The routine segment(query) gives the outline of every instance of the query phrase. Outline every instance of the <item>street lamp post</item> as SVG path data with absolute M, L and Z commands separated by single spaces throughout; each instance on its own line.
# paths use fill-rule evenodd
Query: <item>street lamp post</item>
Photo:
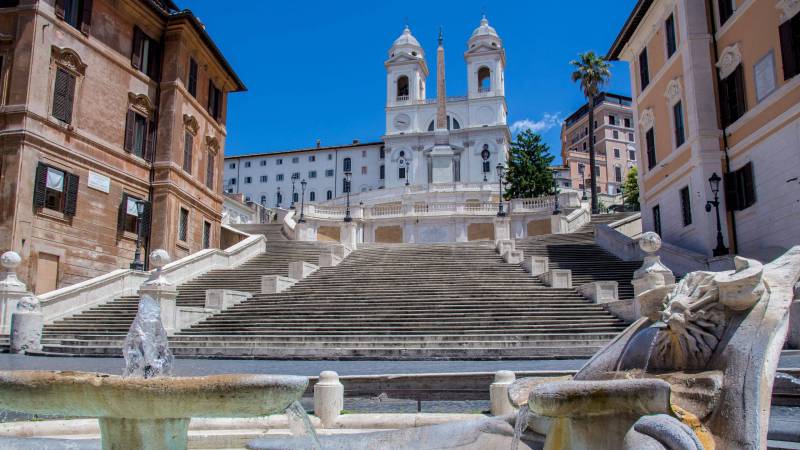
M 304 214 L 304 197 L 305 189 L 307 185 L 307 183 L 305 179 L 304 178 L 301 182 L 301 209 L 300 218 L 298 222 L 301 223 L 305 223 Z
M 554 209 L 552 213 L 553 215 L 557 215 L 561 214 L 560 206 L 559 201 L 559 195 L 558 186 L 557 171 L 553 170 L 553 186 L 554 198 L 555 202 L 554 205 Z
M 350 171 L 344 173 L 345 178 L 346 182 L 346 211 L 344 219 L 344 222 L 352 222 L 352 219 L 350 209 L 350 198 L 351 184 L 352 172 L 348 172 Z
M 504 181 L 505 169 L 501 162 L 497 164 L 496 169 L 499 185 L 499 207 L 497 215 L 499 217 L 505 217 L 506 215 L 504 210 L 503 197 L 503 187 Z
M 136 230 L 137 236 L 135 244 L 136 246 L 134 257 L 134 261 L 130 265 L 130 269 L 140 271 L 144 270 L 144 264 L 141 258 L 142 230 L 142 224 L 144 217 L 144 213 L 145 203 L 141 201 L 136 201 L 137 221 L 137 225 Z
M 295 209 L 295 199 L 294 201 L 295 195 L 295 183 L 297 178 L 294 173 L 291 178 L 292 186 L 290 209 L 294 210 Z
M 280 207 L 281 201 L 282 200 L 281 196 L 280 187 L 277 188 L 276 201 L 276 208 Z
M 716 220 L 717 234 L 716 236 L 717 244 L 713 252 L 713 256 L 723 256 L 729 253 L 728 248 L 724 245 L 722 232 L 721 231 L 721 220 L 719 208 L 720 204 L 719 197 L 719 186 L 721 178 L 714 172 L 708 180 L 714 197 L 714 201 L 707 201 L 705 208 L 706 212 L 710 212 L 712 207 L 714 207 L 716 212 Z

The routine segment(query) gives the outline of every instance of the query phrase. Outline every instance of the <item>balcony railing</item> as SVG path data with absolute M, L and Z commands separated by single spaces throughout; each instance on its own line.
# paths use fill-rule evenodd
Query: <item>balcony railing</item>
M 399 95 L 396 97 L 396 101 L 399 102 L 404 102 L 409 100 L 409 95 Z
M 481 93 L 486 93 L 491 92 L 491 87 L 483 86 L 479 86 L 478 88 L 478 92 Z

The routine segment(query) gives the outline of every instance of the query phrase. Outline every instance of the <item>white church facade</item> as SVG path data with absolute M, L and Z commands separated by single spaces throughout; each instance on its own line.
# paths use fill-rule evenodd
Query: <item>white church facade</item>
M 269 207 L 289 207 L 301 194 L 301 181 L 306 180 L 305 201 L 318 204 L 327 202 L 340 203 L 348 187 L 346 173 L 350 174 L 351 195 L 381 190 L 380 195 L 363 195 L 363 200 L 371 197 L 390 198 L 405 191 L 407 186 L 425 189 L 431 186 L 453 184 L 479 186 L 493 192 L 490 185 L 497 183 L 496 165 L 506 163 L 511 136 L 507 124 L 507 110 L 504 87 L 505 53 L 500 37 L 485 17 L 469 38 L 464 56 L 467 68 L 468 90 L 466 96 L 446 97 L 443 42 L 439 40 L 437 70 L 437 99 L 426 98 L 426 87 L 429 73 L 424 50 L 407 26 L 389 49 L 386 62 L 386 130 L 380 141 L 328 147 L 321 146 L 280 152 L 239 155 L 226 157 L 223 185 L 226 192 L 243 194 L 245 199 Z M 437 115 L 444 117 L 438 124 Z

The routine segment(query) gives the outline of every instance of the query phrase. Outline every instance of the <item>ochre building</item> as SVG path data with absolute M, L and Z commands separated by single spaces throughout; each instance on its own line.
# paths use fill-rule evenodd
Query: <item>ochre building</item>
M 134 258 L 137 231 L 144 237 L 143 255 L 148 249 L 165 248 L 175 259 L 219 244 L 226 112 L 227 94 L 245 88 L 195 16 L 167 0 L 0 0 L 0 246 L 0 251 L 13 250 L 21 254 L 25 264 L 20 273 L 30 288 L 39 294 L 128 266 Z

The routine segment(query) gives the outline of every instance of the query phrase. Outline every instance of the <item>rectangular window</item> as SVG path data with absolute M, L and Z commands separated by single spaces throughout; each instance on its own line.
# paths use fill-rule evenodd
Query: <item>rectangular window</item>
M 327 169 L 325 172 L 325 176 L 328 177 L 333 177 L 334 175 L 334 170 L 332 169 Z
M 268 176 L 266 175 L 261 175 L 260 178 L 260 182 L 262 183 L 266 183 L 268 180 Z
M 610 115 L 608 116 L 609 120 L 609 124 L 612 125 L 616 125 L 616 117 L 614 115 Z
M 135 234 L 139 234 L 139 229 L 140 221 L 138 207 L 141 202 L 143 204 L 142 219 L 142 225 L 147 222 L 146 218 L 149 205 L 138 198 L 124 193 L 120 207 L 118 221 L 118 230 L 122 233 L 126 232 Z M 142 232 L 141 235 L 144 237 L 147 233 Z
M 232 185 L 236 185 L 237 183 L 237 179 L 235 178 L 231 178 L 229 184 Z
M 294 180 L 300 179 L 300 173 L 298 172 L 294 172 L 292 175 L 292 179 L 296 179 Z
M 332 160 L 333 158 L 333 154 L 328 154 L 327 157 L 328 160 Z
M 299 163 L 299 157 L 293 157 L 292 159 L 292 163 L 294 164 Z
M 276 165 L 281 165 L 283 164 L 283 160 L 284 159 L 280 158 L 276 160 Z
M 620 158 L 621 153 L 620 149 L 616 148 L 614 148 L 613 151 L 614 158 Z
M 736 211 L 744 210 L 756 202 L 755 189 L 752 163 L 749 162 L 739 169 L 731 172 L 725 175 L 726 206 L 729 210 Z
M 783 66 L 784 80 L 787 80 L 800 73 L 800 14 L 796 14 L 795 16 L 781 24 L 779 29 L 781 52 Z
M 631 142 L 635 142 L 635 140 L 634 133 L 629 133 L 628 136 L 628 141 Z
M 311 162 L 317 161 L 316 160 L 316 159 L 315 155 L 309 155 L 308 157 L 308 161 Z
M 656 166 L 657 162 L 656 157 L 656 152 L 654 132 L 653 127 L 646 132 L 646 147 L 648 162 L 648 170 L 652 170 Z
M 631 119 L 629 118 L 624 118 L 624 127 L 627 128 L 631 128 Z
M 39 163 L 36 169 L 36 175 L 34 185 L 34 205 L 38 208 L 45 208 L 63 213 L 68 216 L 74 216 L 76 211 L 78 189 L 79 185 L 79 176 Z
M 380 180 L 384 180 L 385 178 L 385 165 L 381 165 L 379 171 L 379 178 Z
M 379 158 L 381 159 L 385 159 L 385 147 L 381 145 L 379 153 Z
M 636 154 L 635 150 L 628 150 L 628 159 L 632 161 L 635 161 L 636 159 Z
M 366 175 L 367 173 L 367 166 L 362 166 L 361 169 L 361 173 L 362 175 Z
M 654 230 L 657 234 L 662 235 L 661 223 L 660 210 L 660 205 L 655 205 L 652 209 L 652 214 Z
M 206 249 L 210 248 L 211 234 L 211 223 L 204 221 L 203 232 L 203 248 Z
M 248 176 L 244 178 L 244 184 L 251 184 L 252 180 L 252 177 Z
M 282 174 L 277 174 L 276 177 L 276 181 L 283 181 L 284 179 L 284 175 Z
M 58 68 L 56 72 L 53 97 L 52 116 L 64 123 L 71 123 L 72 117 L 76 80 L 75 76 L 64 69 Z
M 190 58 L 189 62 L 188 85 L 187 87 L 189 94 L 196 98 L 197 96 L 197 88 L 198 68 L 198 64 L 194 58 Z
M 734 11 L 733 0 L 718 0 L 719 20 L 721 26 L 726 23 L 729 18 L 733 15 Z
M 676 52 L 677 46 L 674 16 L 670 15 L 667 19 L 665 23 L 666 39 L 667 57 L 670 57 Z
M 328 190 L 326 194 L 326 198 L 327 200 L 331 200 L 333 198 L 333 194 L 331 190 Z
M 615 139 L 619 139 L 619 132 L 617 130 L 613 130 L 612 135 L 614 140 Z
M 622 170 L 620 166 L 616 166 L 614 167 L 615 175 L 615 181 L 617 182 L 621 182 L 622 180 Z
M 79 30 L 85 34 L 88 34 L 90 28 L 92 12 L 92 0 L 57 0 L 55 3 L 55 11 L 57 16 L 73 27 Z M 17 6 L 18 2 L 8 2 L 2 2 L 8 6 Z
M 649 74 L 649 65 L 648 60 L 647 49 L 646 48 L 639 54 L 639 64 L 640 86 L 640 91 L 644 91 L 644 89 L 648 86 L 650 81 Z
M 682 104 L 679 100 L 673 107 L 673 116 L 674 124 L 675 142 L 676 148 L 681 146 L 685 141 L 684 121 L 682 108 Z
M 246 161 L 244 164 L 244 167 L 248 168 L 251 167 L 251 163 L 250 161 Z
M 184 150 L 183 159 L 183 169 L 186 173 L 191 174 L 192 170 L 192 157 L 193 139 L 193 135 L 187 131 L 185 134 Z
M 262 166 L 262 167 L 267 165 L 267 161 L 265 160 L 261 160 L 260 162 L 260 166 Z
M 188 234 L 188 229 L 189 211 L 181 206 L 179 216 L 179 223 L 178 236 L 179 240 L 183 242 L 187 242 Z
M 221 117 L 222 107 L 222 94 L 221 90 L 217 88 L 211 80 L 209 80 L 208 93 L 208 101 L 207 110 L 212 117 L 216 120 L 219 121 Z
M 206 186 L 213 191 L 214 187 L 215 160 L 215 155 L 210 153 L 209 153 L 207 157 Z
M 312 179 L 317 177 L 317 172 L 315 171 L 309 171 L 308 174 L 309 179 Z
M 126 127 L 124 141 L 124 148 L 127 152 L 152 162 L 154 153 L 156 129 L 154 122 L 133 110 L 129 110 L 126 119 Z
M 398 178 L 401 179 L 405 179 L 406 177 L 406 168 L 404 167 L 400 167 L 398 171 Z
M 235 163 L 230 163 L 228 167 L 230 168 L 228 169 L 235 169 L 236 166 Z
M 744 76 L 742 66 L 740 65 L 726 78 L 721 80 L 719 88 L 720 94 L 720 109 L 723 128 L 726 128 L 735 122 L 746 112 L 745 91 Z
M 689 187 L 687 186 L 680 190 L 680 198 L 682 215 L 683 225 L 684 227 L 692 224 L 692 217 L 690 195 Z
M 155 81 L 159 78 L 160 70 L 160 43 L 147 35 L 138 27 L 134 27 L 134 33 L 132 49 L 131 62 L 134 67 Z

